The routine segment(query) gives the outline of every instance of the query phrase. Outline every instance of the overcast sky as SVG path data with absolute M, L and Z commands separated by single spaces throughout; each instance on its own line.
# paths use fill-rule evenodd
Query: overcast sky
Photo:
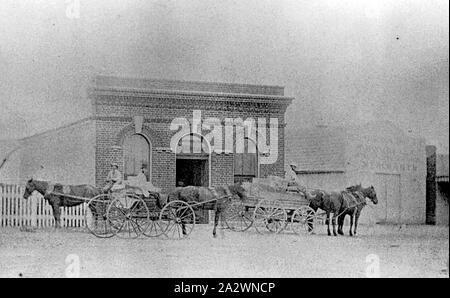
M 447 1 L 425 0 L 392 1 L 360 0 L 341 1 L 333 0 L 316 1 L 286 0 L 265 1 L 261 0 L 247 1 L 210 0 L 110 1 L 78 0 L 80 5 L 79 19 L 75 10 L 68 10 L 77 0 L 32 1 L 0 0 L 0 139 L 29 134 L 83 118 L 89 113 L 89 104 L 85 97 L 86 87 L 90 77 L 97 74 L 140 77 L 264 84 L 286 86 L 286 95 L 297 98 L 287 112 L 288 128 L 320 124 L 355 124 L 372 120 L 391 120 L 410 135 L 426 137 L 427 143 L 437 145 L 440 152 L 448 152 L 449 132 L 449 86 L 449 9 Z

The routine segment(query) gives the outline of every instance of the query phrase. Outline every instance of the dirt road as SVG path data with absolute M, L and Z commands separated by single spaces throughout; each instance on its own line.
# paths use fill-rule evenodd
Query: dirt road
M 299 236 L 288 233 L 273 235 L 259 235 L 252 229 L 242 234 L 221 229 L 216 239 L 211 237 L 211 225 L 196 226 L 189 239 L 179 241 L 169 240 L 163 237 L 154 239 L 146 238 L 127 240 L 115 238 L 107 239 L 99 239 L 85 232 L 63 230 L 59 231 L 49 230 L 25 231 L 9 228 L 0 229 L 0 277 L 61 277 L 78 275 L 78 267 L 80 277 L 361 277 L 372 276 L 391 277 L 448 277 L 449 235 L 449 227 L 411 226 L 401 227 L 395 226 L 377 226 L 373 228 L 360 227 L 361 234 L 356 237 L 328 237 L 325 233 L 325 227 L 320 227 L 317 235 Z

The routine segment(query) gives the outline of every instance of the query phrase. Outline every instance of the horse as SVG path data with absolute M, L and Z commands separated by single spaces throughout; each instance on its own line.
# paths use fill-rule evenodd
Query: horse
M 215 212 L 213 233 L 213 237 L 216 237 L 216 231 L 220 217 L 227 207 L 231 199 L 237 199 L 244 200 L 247 198 L 245 189 L 241 186 L 237 184 L 224 186 L 217 186 L 212 188 L 193 186 L 179 187 L 168 193 L 166 199 L 167 203 L 176 200 L 180 200 L 189 203 L 195 202 L 200 203 L 199 208 L 203 210 L 214 210 Z M 157 201 L 160 207 L 164 204 L 160 202 L 164 197 L 160 196 Z M 184 223 L 182 223 L 182 229 L 184 236 L 186 233 Z M 204 202 L 204 204 L 200 204 Z
M 333 216 L 331 220 L 333 228 L 333 235 L 336 236 L 339 234 L 336 231 L 336 221 L 342 211 L 347 209 L 353 203 L 349 200 L 344 191 L 339 192 L 337 191 L 328 192 L 320 190 L 316 190 L 313 197 L 310 200 L 309 206 L 315 211 L 320 208 L 326 212 L 326 216 L 327 232 L 329 236 L 331 236 L 330 225 L 330 218 L 333 213 Z
M 373 186 L 367 188 L 363 188 L 361 184 L 352 186 L 346 188 L 346 191 L 350 193 L 356 200 L 356 205 L 347 209 L 348 210 L 343 210 L 341 215 L 338 220 L 338 233 L 343 236 L 343 227 L 346 214 L 350 216 L 350 224 L 349 235 L 351 236 L 356 235 L 357 231 L 358 221 L 362 210 L 366 204 L 366 198 L 369 198 L 375 206 L 378 202 L 377 197 L 375 190 Z M 352 232 L 353 221 L 354 223 L 354 229 Z
M 23 196 L 24 199 L 28 199 L 31 194 L 35 191 L 43 195 L 44 199 L 48 201 L 52 208 L 56 228 L 61 228 L 61 220 L 60 218 L 61 214 L 60 207 L 73 207 L 86 202 L 86 200 L 84 200 L 66 196 L 65 195 L 87 198 L 91 198 L 103 193 L 100 189 L 87 184 L 81 185 L 70 185 L 64 186 L 58 183 L 53 185 L 49 182 L 30 179 L 26 184 Z

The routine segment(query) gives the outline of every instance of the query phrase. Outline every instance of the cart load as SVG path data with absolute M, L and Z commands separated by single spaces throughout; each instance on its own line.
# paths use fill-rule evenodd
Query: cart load
M 247 199 L 244 201 L 232 201 L 226 213 L 225 220 L 228 228 L 237 231 L 243 231 L 248 230 L 252 225 L 259 233 L 279 233 L 283 231 L 288 227 L 296 234 L 300 234 L 304 233 L 309 234 L 313 232 L 315 219 L 317 219 L 316 212 L 309 206 L 311 197 L 314 195 L 309 193 L 305 187 L 296 184 L 289 180 L 280 177 L 272 176 L 265 178 L 255 178 L 251 183 L 247 182 L 243 182 L 243 186 L 247 191 Z

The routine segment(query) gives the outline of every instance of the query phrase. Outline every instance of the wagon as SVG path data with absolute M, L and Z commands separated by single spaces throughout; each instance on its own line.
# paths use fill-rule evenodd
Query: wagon
M 243 201 L 232 201 L 224 216 L 226 227 L 234 231 L 246 231 L 252 226 L 260 233 L 280 233 L 288 228 L 296 234 L 310 234 L 314 232 L 315 223 L 323 221 L 322 214 L 316 213 L 309 205 L 310 203 L 303 191 L 298 192 L 282 190 L 259 189 L 255 192 L 255 188 L 250 185 L 249 194 L 247 199 Z
M 133 192 L 124 191 L 122 192 L 102 194 L 92 198 L 87 203 L 85 210 L 85 224 L 87 228 L 91 233 L 100 238 L 109 238 L 115 236 L 122 238 L 136 238 L 145 233 L 151 234 L 155 232 L 147 232 L 152 223 L 151 218 L 153 209 L 149 208 L 149 203 L 140 195 Z
M 136 192 L 122 192 L 102 195 L 95 197 L 88 202 L 85 213 L 86 217 L 86 225 L 90 232 L 96 236 L 102 238 L 107 238 L 115 236 L 123 238 L 136 238 L 142 235 L 149 237 L 157 237 L 163 235 L 170 239 L 183 239 L 188 237 L 193 230 L 197 221 L 196 211 L 203 206 L 213 203 L 219 200 L 229 200 L 229 196 L 218 197 L 212 200 L 199 202 L 171 201 L 166 204 L 161 208 L 158 204 L 155 196 L 144 197 L 141 191 Z

